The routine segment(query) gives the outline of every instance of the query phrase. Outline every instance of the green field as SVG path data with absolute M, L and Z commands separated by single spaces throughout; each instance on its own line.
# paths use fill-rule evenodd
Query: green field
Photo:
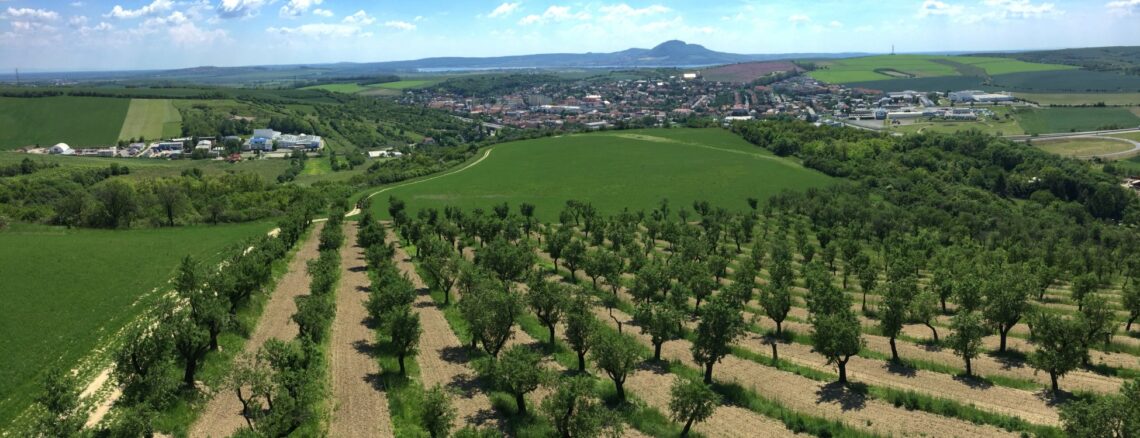
M 1098 103 L 1103 103 L 1107 105 L 1140 105 L 1140 93 L 1014 93 L 1015 97 L 1038 103 L 1041 105 L 1094 105 Z
M 1060 140 L 1051 140 L 1047 141 L 1041 140 L 1034 142 L 1034 146 L 1047 152 L 1064 156 L 1079 157 L 1085 157 L 1123 152 L 1133 149 L 1133 145 L 1129 143 L 1122 141 L 1104 139 L 1082 138 L 1071 138 Z
M 112 145 L 117 141 L 130 103 L 129 99 L 95 97 L 66 97 L 24 98 L 0 97 L 0 150 L 13 149 L 30 145 L 50 146 L 62 142 L 75 147 L 104 145 Z
M 1108 136 L 1111 137 L 1122 138 L 1140 142 L 1140 132 L 1129 132 L 1131 133 L 1113 134 Z
M 0 234 L 0 265 L 3 269 L 3 279 L 0 283 L 0 302 L 4 303 L 5 314 L 0 323 L 0 384 L 0 424 L 7 424 L 26 407 L 37 392 L 41 379 L 52 366 L 70 367 L 90 352 L 103 337 L 112 334 L 145 309 L 143 305 L 131 306 L 152 291 L 166 285 L 182 257 L 189 254 L 213 264 L 220 260 L 219 252 L 225 247 L 264 233 L 272 227 L 267 222 L 250 224 L 122 231 L 94 230 L 70 230 L 54 227 L 17 224 Z
M 1063 70 L 1072 70 L 1076 67 L 1050 64 L 1036 64 L 1010 59 L 982 57 L 938 56 L 918 55 L 884 55 L 827 61 L 819 63 L 826 69 L 817 70 L 810 73 L 812 77 L 823 82 L 845 84 L 863 82 L 881 81 L 904 78 L 916 79 L 961 76 L 979 76 Z
M 301 88 L 304 90 L 322 90 L 339 93 L 351 94 L 370 89 L 371 88 L 354 83 L 337 83 L 335 84 L 328 84 L 312 86 Z
M 35 155 L 6 152 L 0 152 L 0 165 L 15 164 L 26 158 L 39 162 L 58 163 L 62 166 L 57 169 L 50 169 L 35 173 L 31 178 L 50 178 L 71 168 L 106 168 L 113 163 L 130 168 L 131 173 L 123 178 L 145 178 L 178 177 L 185 169 L 200 169 L 205 175 L 220 175 L 229 172 L 254 172 L 268 181 L 274 181 L 289 165 L 289 159 L 271 159 L 249 160 L 233 163 L 217 160 L 188 160 L 130 159 L 113 158 Z
M 1041 108 L 1039 109 L 1019 109 L 1016 114 L 1025 133 L 1034 134 L 1089 131 L 1096 130 L 1111 126 L 1128 127 L 1134 127 L 1140 124 L 1140 119 L 1127 108 Z
M 392 82 L 362 85 L 355 83 L 340 83 L 319 85 L 301 88 L 304 90 L 312 90 L 316 89 L 348 94 L 372 94 L 391 95 L 393 91 L 399 91 L 427 87 L 441 82 L 444 78 L 437 79 L 428 79 L 404 80 Z
M 536 215 L 544 220 L 555 220 L 567 199 L 590 201 L 603 214 L 616 213 L 627 207 L 634 210 L 654 208 L 665 197 L 676 207 L 690 209 L 693 200 L 705 200 L 714 205 L 746 210 L 748 197 L 766 198 L 783 190 L 825 186 L 832 181 L 829 177 L 756 147 L 727 131 L 718 129 L 658 129 L 587 134 L 514 142 L 494 147 L 485 160 L 453 174 L 398 187 L 377 195 L 374 210 L 387 216 L 386 199 L 391 195 L 404 199 L 411 211 L 427 207 L 441 208 L 450 205 L 467 209 L 505 202 L 516 208 L 522 201 L 537 205 Z
M 170 99 L 131 99 L 129 107 L 118 138 L 124 140 L 135 138 L 143 138 L 149 140 L 177 137 L 181 134 L 181 115 Z
M 402 90 L 422 88 L 436 84 L 443 80 L 443 78 L 438 79 L 403 80 L 401 81 L 369 85 L 369 87 L 389 89 Z

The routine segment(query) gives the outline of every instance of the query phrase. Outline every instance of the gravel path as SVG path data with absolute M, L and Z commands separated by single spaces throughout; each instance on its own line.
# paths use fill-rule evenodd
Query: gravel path
M 345 222 L 345 244 L 341 251 L 341 282 L 336 294 L 336 317 L 333 323 L 331 337 L 331 357 L 330 366 L 334 407 L 330 425 L 330 437 L 394 437 L 386 394 L 381 386 L 379 365 L 373 355 L 375 336 L 365 305 L 368 298 L 370 283 L 364 258 L 364 249 L 355 245 L 358 228 L 357 222 Z
M 269 339 L 291 340 L 296 337 L 298 328 L 291 318 L 296 311 L 295 298 L 309 293 L 309 277 L 306 271 L 306 263 L 318 256 L 318 238 L 324 223 L 317 223 L 288 266 L 288 270 L 277 284 L 265 307 L 258 323 L 243 350 L 247 353 L 255 353 Z M 192 425 L 189 437 L 223 437 L 231 435 L 246 424 L 241 414 L 241 405 L 234 393 L 225 388 L 213 388 L 212 397 L 196 422 Z
M 484 389 L 479 383 L 475 372 L 468 364 L 470 357 L 467 349 L 452 331 L 442 312 L 430 295 L 428 288 L 416 271 L 404 249 L 397 245 L 396 256 L 398 267 L 412 282 L 419 292 L 413 305 L 420 318 L 423 331 L 419 344 L 419 353 L 416 359 L 420 367 L 421 380 L 425 388 L 430 388 L 437 384 L 443 385 L 454 391 L 453 404 L 457 411 L 456 427 L 472 426 L 502 429 L 504 420 L 493 407 Z M 389 229 L 387 235 L 387 242 L 398 241 L 394 233 Z

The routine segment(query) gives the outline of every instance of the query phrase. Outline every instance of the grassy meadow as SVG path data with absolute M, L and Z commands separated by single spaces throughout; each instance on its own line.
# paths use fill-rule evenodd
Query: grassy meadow
M 1133 149 L 1132 144 L 1126 142 L 1106 139 L 1082 138 L 1072 138 L 1068 139 L 1044 141 L 1039 140 L 1034 142 L 1034 146 L 1047 152 L 1064 156 L 1083 157 L 1123 152 Z
M 170 99 L 131 99 L 129 107 L 118 138 L 124 140 L 135 138 L 142 138 L 150 140 L 175 137 L 181 135 L 181 115 Z
M 1038 103 L 1041 105 L 1094 105 L 1098 103 L 1103 103 L 1107 105 L 1140 105 L 1140 93 L 1014 93 L 1015 97 Z
M 6 314 L 0 324 L 0 377 L 0 424 L 7 424 L 27 406 L 38 392 L 40 381 L 49 369 L 56 366 L 72 367 L 105 337 L 112 334 L 144 310 L 144 296 L 166 285 L 183 257 L 190 254 L 212 265 L 220 260 L 220 250 L 247 238 L 260 235 L 273 227 L 268 222 L 235 225 L 186 227 L 167 229 L 145 229 L 125 231 L 64 229 L 57 227 L 17 224 L 0 233 L 0 262 L 4 279 L 0 284 L 0 300 L 5 306 Z
M 1031 134 L 1089 131 L 1101 129 L 1108 126 L 1133 127 L 1140 125 L 1140 118 L 1126 108 L 1110 108 L 1061 108 L 1021 109 L 1017 110 L 1016 115 L 1026 133 Z
M 543 220 L 555 220 L 567 199 L 588 200 L 604 214 L 616 213 L 624 209 L 650 209 L 667 197 L 675 207 L 690 209 L 693 200 L 707 200 L 713 205 L 745 210 L 747 197 L 765 198 L 786 189 L 800 189 L 828 185 L 833 179 L 752 145 L 722 129 L 658 129 L 584 134 L 507 143 L 493 148 L 485 160 L 441 177 L 402 184 L 377 195 L 373 204 L 378 214 L 387 216 L 387 197 L 391 195 L 406 200 L 409 210 L 450 205 L 467 209 L 507 202 L 515 209 L 520 202 L 536 204 L 536 215 Z
M 30 145 L 50 146 L 62 142 L 75 147 L 112 145 L 118 140 L 131 100 L 118 98 L 61 96 L 41 98 L 20 98 L 0 97 L 0 150 L 8 150 Z
M 916 55 L 883 55 L 827 61 L 820 64 L 827 68 L 810 72 L 811 77 L 824 82 L 842 84 L 908 78 L 930 78 L 952 76 L 962 76 L 964 72 L 975 72 L 979 75 L 998 75 L 1018 73 L 1076 69 L 1075 67 L 1049 64 L 1037 64 L 1002 58 Z

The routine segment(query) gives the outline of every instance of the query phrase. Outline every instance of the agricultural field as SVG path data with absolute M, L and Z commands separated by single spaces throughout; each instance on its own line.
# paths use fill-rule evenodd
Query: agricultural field
M 1140 118 L 1126 108 L 1047 108 L 1033 109 L 1025 108 L 1016 110 L 1015 115 L 1027 134 L 1034 134 L 1089 131 L 1113 127 L 1122 128 L 1128 128 L 1140 125 Z
M 0 283 L 0 301 L 4 301 L 6 315 L 0 322 L 0 366 L 0 424 L 6 424 L 28 405 L 45 373 L 53 366 L 71 367 L 78 360 L 144 310 L 147 297 L 167 284 L 182 257 L 189 254 L 212 264 L 218 261 L 220 251 L 245 239 L 263 234 L 273 226 L 267 223 L 250 223 L 238 225 L 206 226 L 121 231 L 65 229 L 58 227 L 16 224 L 6 231 L 0 231 L 0 266 L 4 267 L 4 281 Z
M 327 84 L 311 86 L 302 88 L 304 90 L 322 90 L 339 93 L 352 94 L 370 89 L 371 87 L 364 86 L 356 83 L 337 83 L 333 84 Z
M 964 75 L 963 72 L 976 72 L 985 75 L 1002 75 L 1014 73 L 1066 70 L 1075 69 L 1070 66 L 1043 64 L 1035 64 L 1009 59 L 977 57 L 958 57 L 915 55 L 893 55 L 864 57 L 821 62 L 825 69 L 817 70 L 810 73 L 812 77 L 823 82 L 845 84 L 897 79 L 915 79 L 974 75 Z M 927 88 L 940 90 L 942 88 Z
M 442 77 L 434 79 L 413 79 L 369 85 L 370 88 L 378 88 L 398 90 L 404 90 L 428 87 L 443 81 L 447 78 Z
M 219 175 L 231 172 L 254 172 L 267 181 L 274 181 L 289 165 L 289 159 L 270 159 L 248 160 L 235 163 L 230 163 L 220 160 L 188 160 L 126 159 L 91 157 L 71 157 L 47 155 L 37 155 L 3 152 L 0 155 L 0 165 L 15 164 L 26 158 L 39 162 L 58 163 L 62 166 L 58 169 L 48 169 L 30 177 L 37 178 L 49 178 L 55 173 L 63 172 L 70 168 L 106 168 L 113 163 L 130 168 L 131 173 L 122 178 L 135 179 L 170 177 L 180 176 L 186 170 L 199 169 L 206 175 Z
M 1107 135 L 1110 137 L 1122 138 L 1134 141 L 1140 142 L 1140 132 L 1132 132 L 1128 133 L 1114 134 Z
M 791 62 L 752 62 L 727 65 L 708 69 L 701 71 L 701 76 L 708 81 L 714 81 L 740 83 L 749 83 L 770 74 L 778 72 L 797 72 L 801 69 Z
M 1086 157 L 1117 153 L 1128 151 L 1133 149 L 1133 145 L 1127 142 L 1107 139 L 1083 138 L 1069 138 L 1071 139 L 1051 140 L 1036 140 L 1033 145 L 1044 151 L 1064 156 L 1077 157 Z
M 131 99 L 129 107 L 118 138 L 124 140 L 135 138 L 141 138 L 151 140 L 176 137 L 181 135 L 181 115 L 170 99 Z
M 60 96 L 60 97 L 26 98 L 0 97 L 0 150 L 8 150 L 31 145 L 49 146 L 62 142 L 75 147 L 112 145 L 117 141 L 129 108 L 130 100 L 117 98 Z
M 675 129 L 586 134 L 509 143 L 494 147 L 484 159 L 457 172 L 411 184 L 398 185 L 377 196 L 385 200 L 389 195 L 405 199 L 413 209 L 454 205 L 466 208 L 504 202 L 514 205 L 529 201 L 537 206 L 537 216 L 546 220 L 555 218 L 567 199 L 589 199 L 601 212 L 614 213 L 626 208 L 634 210 L 653 207 L 664 197 L 685 206 L 698 199 L 737 209 L 747 208 L 743 200 L 749 197 L 766 198 L 785 189 L 802 189 L 827 185 L 832 179 L 751 145 L 727 131 L 716 129 Z M 377 202 L 376 210 L 386 216 L 386 210 Z
M 1015 97 L 1037 103 L 1044 106 L 1053 105 L 1094 105 L 1100 103 L 1107 105 L 1140 105 L 1140 93 L 1013 93 Z
M 447 78 L 440 78 L 432 79 L 414 79 L 391 82 L 363 85 L 355 83 L 341 83 L 317 85 L 301 88 L 304 90 L 309 90 L 318 89 L 337 93 L 371 95 L 386 95 L 399 94 L 398 92 L 410 89 L 422 88 L 436 84 Z
M 930 132 L 946 133 L 948 134 L 968 130 L 976 130 L 993 135 L 1003 136 L 1024 134 L 1024 130 L 1015 119 L 1002 119 L 998 120 L 985 120 L 973 122 L 951 121 L 929 121 L 921 120 L 906 124 L 888 127 L 892 131 L 907 133 Z

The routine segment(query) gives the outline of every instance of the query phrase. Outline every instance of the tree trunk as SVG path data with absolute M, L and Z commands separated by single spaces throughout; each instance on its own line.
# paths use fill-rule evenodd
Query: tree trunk
M 525 398 L 525 394 L 521 393 L 517 393 L 515 397 L 518 410 L 517 414 L 521 416 L 526 416 L 527 414 L 526 403 Z
M 896 343 L 896 337 L 892 335 L 889 339 L 889 343 L 891 348 L 891 352 L 892 356 L 891 361 L 894 362 L 899 362 L 900 360 L 897 350 Z
M 450 287 L 443 290 L 444 298 L 444 304 L 449 306 L 450 302 Z
M 778 355 L 777 342 L 773 339 L 771 342 L 772 355 L 773 359 L 773 363 L 778 367 L 779 358 Z
M 1132 315 L 1128 320 L 1126 326 L 1126 332 L 1130 332 L 1131 328 L 1131 326 L 1136 319 L 1137 319 L 1137 315 Z
M 195 386 L 195 377 L 198 364 L 196 360 L 187 360 L 184 370 L 184 376 L 183 381 L 186 387 L 193 389 Z
M 697 297 L 696 298 L 696 303 L 694 308 L 693 315 L 695 316 L 699 313 L 699 309 L 702 299 L 703 298 L 699 296 Z
M 578 371 L 581 372 L 585 372 L 586 368 L 585 367 L 585 352 L 581 351 L 579 351 L 578 353 L 577 351 L 578 363 Z
M 470 343 L 470 348 L 474 350 L 478 348 L 477 339 L 475 336 L 472 336 L 471 345 Z
M 400 372 L 400 376 L 404 376 L 406 372 L 405 369 L 405 356 L 403 355 L 398 355 L 398 360 Z
M 1050 376 L 1052 388 L 1052 392 L 1055 398 L 1059 393 L 1058 377 L 1056 373 L 1050 371 Z
M 555 325 L 551 324 L 549 326 L 548 324 L 549 338 L 549 342 L 551 346 L 554 346 L 556 341 L 555 336 Z
M 597 282 L 598 278 L 599 277 L 596 276 L 592 277 L 592 284 L 594 289 L 597 289 Z
M 837 362 L 839 371 L 839 379 L 838 383 L 845 386 L 848 382 L 846 370 L 846 366 L 847 360 Z
M 210 335 L 210 351 L 218 351 L 219 347 L 218 342 L 218 338 L 220 330 L 214 330 L 212 327 L 209 331 Z
M 932 330 L 933 338 L 935 343 L 938 343 L 939 341 L 938 333 L 936 329 L 933 325 L 926 321 L 925 325 Z
M 693 418 L 689 418 L 686 422 L 680 434 L 680 437 L 687 437 L 690 430 L 693 422 Z
M 972 368 L 971 359 L 969 358 L 965 358 L 965 372 L 966 376 L 972 376 Z
M 867 291 L 863 289 L 862 294 L 862 300 L 861 311 L 864 312 L 866 311 L 866 301 Z
M 999 352 L 1006 352 L 1007 336 L 1008 330 L 1002 327 L 999 331 L 1000 342 L 999 345 Z
M 704 377 L 704 383 L 708 384 L 712 384 L 712 379 L 713 367 L 716 361 L 706 363 L 705 368 L 706 366 Z
M 777 320 L 779 321 L 775 321 L 777 326 L 776 333 L 777 335 L 781 335 L 782 333 L 782 320 Z
M 615 392 L 617 396 L 620 401 L 625 401 L 626 397 L 624 389 L 624 381 L 620 381 L 615 379 L 614 381 L 615 385 Z
M 655 362 L 661 360 L 661 350 L 663 342 L 654 342 L 654 355 L 653 359 Z
M 947 313 L 947 309 L 946 298 L 944 297 L 940 297 L 942 311 L 943 315 Z

